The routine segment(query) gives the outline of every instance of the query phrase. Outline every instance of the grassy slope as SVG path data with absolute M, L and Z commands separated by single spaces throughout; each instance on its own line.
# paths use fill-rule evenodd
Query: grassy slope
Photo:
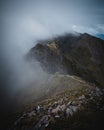
M 99 129 L 100 125 L 103 125 L 102 121 L 104 118 L 103 113 L 104 115 L 104 112 L 100 111 L 98 110 L 100 109 L 96 109 L 98 104 L 99 107 L 104 105 L 104 100 L 102 96 L 101 97 L 93 96 L 94 95 L 89 96 L 91 92 L 95 90 L 96 86 L 88 83 L 78 77 L 74 76 L 64 75 L 56 73 L 49 81 L 47 84 L 47 89 L 45 99 L 39 101 L 41 102 L 31 102 L 33 103 L 29 104 L 28 103 L 29 107 L 22 109 L 20 113 L 21 113 L 21 116 L 24 112 L 26 113 L 32 110 L 37 104 L 42 105 L 44 105 L 46 108 L 52 105 L 55 101 L 59 101 L 62 99 L 65 104 L 69 102 L 70 101 L 74 102 L 79 103 L 79 97 L 83 95 L 85 95 L 85 99 L 84 104 L 81 108 L 80 111 L 77 112 L 69 119 L 64 118 L 64 117 L 57 120 L 51 119 L 50 124 L 48 128 L 48 130 L 71 130 L 82 130 L 80 129 L 86 130 L 84 129 L 88 130 L 91 128 L 98 127 Z M 41 117 L 41 115 L 37 115 L 39 116 L 28 118 L 26 118 L 21 121 L 21 125 L 17 126 L 16 130 L 21 130 L 22 126 L 24 126 L 29 129 L 31 128 L 31 130 L 34 123 L 39 121 Z M 94 100 L 91 99 L 91 97 L 94 97 Z

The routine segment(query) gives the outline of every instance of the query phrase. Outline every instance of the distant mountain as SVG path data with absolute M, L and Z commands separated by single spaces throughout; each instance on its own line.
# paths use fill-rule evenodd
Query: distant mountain
M 28 55 L 30 58 L 38 60 L 41 64 L 44 70 L 50 73 L 60 72 L 61 73 L 79 76 L 88 81 L 91 82 L 95 83 L 95 84 L 100 86 L 103 87 L 104 83 L 104 40 L 97 38 L 86 33 L 83 34 L 77 33 L 73 34 L 66 34 L 62 36 L 59 36 L 55 38 L 47 40 L 41 41 L 34 47 L 31 49 Z

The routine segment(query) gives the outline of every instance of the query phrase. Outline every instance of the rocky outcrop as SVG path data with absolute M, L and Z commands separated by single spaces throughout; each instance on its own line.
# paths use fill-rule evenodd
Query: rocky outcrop
M 104 41 L 98 38 L 97 38 L 85 33 L 86 34 L 75 34 L 77 35 L 71 34 L 67 34 L 63 36 L 58 37 L 47 41 L 46 42 L 42 41 L 35 46 L 35 47 L 31 49 L 28 55 L 30 58 L 37 59 L 41 64 L 42 68 L 46 71 L 50 73 L 60 72 L 65 74 L 66 73 L 76 75 L 81 77 L 91 82 L 95 83 L 100 86 L 103 87 L 104 81 L 103 79 L 104 75 Z
M 86 112 L 90 113 L 89 117 L 88 122 L 87 122 L 87 118 L 84 123 L 80 124 L 82 125 L 86 125 L 84 127 L 87 128 L 86 124 L 90 121 L 89 120 L 93 121 L 95 119 L 89 119 L 93 116 L 97 115 L 96 112 L 97 112 L 101 113 L 99 115 L 104 113 L 104 106 L 103 101 L 104 101 L 103 97 L 104 93 L 104 89 L 101 89 L 96 86 L 92 84 L 90 84 L 83 80 L 77 77 L 73 76 L 65 75 L 57 73 L 50 79 L 50 80 L 47 84 L 47 86 L 49 86 L 46 93 L 47 93 L 47 98 L 39 102 L 35 103 L 34 104 L 34 105 L 30 110 L 22 112 L 20 118 L 19 116 L 12 126 L 12 130 L 23 130 L 21 129 L 27 130 L 31 129 L 32 130 L 54 130 L 56 129 L 61 130 L 65 129 L 65 130 L 69 129 L 73 129 L 74 130 L 74 126 L 76 123 L 80 123 L 78 121 L 82 119 L 81 114 L 84 110 L 84 114 L 86 114 Z M 80 119 L 76 121 L 76 118 L 78 118 Z M 81 126 L 80 127 L 80 129 L 84 128 Z M 60 86 L 60 89 L 57 87 Z M 63 89 L 63 85 L 65 86 Z M 54 95 L 53 93 L 52 91 L 54 91 Z M 87 124 L 87 125 L 91 125 L 89 124 Z M 68 85 L 69 83 L 69 87 Z

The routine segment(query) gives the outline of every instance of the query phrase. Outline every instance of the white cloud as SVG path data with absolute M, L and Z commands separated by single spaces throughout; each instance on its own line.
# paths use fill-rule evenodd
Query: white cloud
M 85 26 L 81 25 L 83 26 L 77 25 L 72 25 L 72 29 L 75 31 L 83 33 L 88 33 L 94 35 L 99 34 L 103 34 L 104 32 L 104 25 L 99 25 L 91 27 L 92 26 L 88 27 L 90 26 Z

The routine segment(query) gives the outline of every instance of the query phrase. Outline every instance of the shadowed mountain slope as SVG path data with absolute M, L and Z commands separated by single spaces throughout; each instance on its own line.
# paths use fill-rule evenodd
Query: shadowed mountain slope
M 81 77 L 91 82 L 95 83 L 100 86 L 103 87 L 104 83 L 104 79 L 103 81 L 104 75 L 104 40 L 97 38 L 86 33 L 82 34 L 77 33 L 75 34 L 66 34 L 63 36 L 59 36 L 55 38 L 48 40 L 39 42 L 37 45 L 30 50 L 29 55 L 32 59 L 37 59 L 41 64 L 44 70 L 50 73 L 60 72 L 63 73 L 67 73 L 71 75 L 76 75 Z

